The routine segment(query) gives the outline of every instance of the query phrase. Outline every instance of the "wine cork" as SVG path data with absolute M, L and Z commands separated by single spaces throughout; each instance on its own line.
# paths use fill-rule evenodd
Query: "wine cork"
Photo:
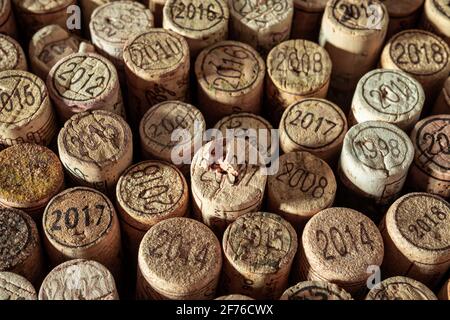
M 229 295 L 221 296 L 216 298 L 215 300 L 231 300 L 238 301 L 251 300 L 255 300 L 252 298 L 244 295 L 236 294 L 231 294 Z
M 75 115 L 65 123 L 58 136 L 58 148 L 61 161 L 70 177 L 78 184 L 91 187 L 108 194 L 113 194 L 115 186 L 122 172 L 131 165 L 133 152 L 132 137 L 131 129 L 125 121 L 118 115 L 105 111 L 98 110 L 83 112 Z
M 55 105 L 57 113 L 61 121 L 65 122 L 73 115 L 81 112 L 93 110 L 102 110 L 109 111 L 124 117 L 125 113 L 117 72 L 113 64 L 103 57 L 94 53 L 75 53 L 61 59 L 52 68 L 47 79 L 47 85 L 50 96 Z
M 404 71 L 419 81 L 422 85 L 425 92 L 427 101 L 432 104 L 439 90 L 440 90 L 450 72 L 450 50 L 448 45 L 439 37 L 429 32 L 421 30 L 407 30 L 397 34 L 390 39 L 383 50 L 381 57 L 381 68 L 400 70 Z
M 428 30 L 440 36 L 450 47 L 450 7 L 449 3 L 444 0 L 425 0 L 424 12 L 423 19 L 423 26 Z
M 229 10 L 226 0 L 189 0 L 185 1 L 175 0 L 167 0 L 163 10 L 163 25 L 164 29 L 171 30 L 183 36 L 186 40 L 189 46 L 190 52 L 190 57 L 194 60 L 200 51 L 209 46 L 228 38 L 228 30 Z
M 442 287 L 438 294 L 439 301 L 440 300 L 450 300 L 450 279 L 445 282 L 445 283 Z
M 43 227 L 45 235 L 45 245 L 51 264 L 55 266 L 67 260 L 82 258 L 94 260 L 101 263 L 116 276 L 120 273 L 121 240 L 119 222 L 113 205 L 107 197 L 95 189 L 83 187 L 76 187 L 65 190 L 57 195 L 48 203 L 43 216 Z
M 103 5 L 118 0 L 79 0 L 78 2 L 81 8 L 81 10 L 83 18 L 83 29 L 84 33 L 89 33 L 89 24 L 91 20 L 92 14 L 96 8 Z
M 231 38 L 235 40 L 249 44 L 264 56 L 274 47 L 278 44 L 288 39 L 291 31 L 294 10 L 293 1 L 289 0 L 272 1 L 268 0 L 229 0 Z
M 12 11 L 11 0 L 0 0 L 0 33 L 7 35 L 8 35 L 14 38 L 18 38 L 16 22 L 13 10 Z
M 201 146 L 203 135 L 206 129 L 206 124 L 203 116 L 199 110 L 190 104 L 179 101 L 166 101 L 158 104 L 147 111 L 141 121 L 139 129 L 141 145 L 141 153 L 143 159 L 157 159 L 176 164 L 185 176 L 189 177 L 189 167 L 197 145 Z M 188 155 L 184 153 L 180 155 L 180 162 L 175 157 L 176 147 L 181 144 L 184 146 L 183 149 L 192 150 Z M 186 130 L 187 137 L 180 142 L 177 138 L 183 134 L 178 135 L 176 130 Z
M 197 95 L 199 107 L 206 119 L 207 123 L 213 124 L 222 118 L 236 112 L 248 112 L 256 114 L 260 114 L 262 100 L 265 70 L 265 63 L 258 53 L 248 45 L 234 41 L 224 41 L 215 44 L 202 51 L 198 56 L 195 65 L 195 72 L 198 83 L 198 91 Z
M 18 209 L 0 208 L 0 224 L 1 228 L 0 239 L 0 271 L 7 271 L 19 274 L 24 277 L 34 285 L 39 285 L 43 274 L 43 260 L 38 231 L 35 223 L 28 214 Z
M 432 114 L 450 114 L 450 77 L 448 77 L 444 85 L 438 98 L 437 99 L 435 104 L 432 110 Z
M 376 65 L 387 32 L 389 17 L 385 6 L 377 0 L 332 0 L 327 3 L 325 10 L 320 33 L 319 41 L 320 45 L 326 49 L 330 56 L 333 64 L 333 68 L 331 86 L 339 90 L 350 91 L 354 90 L 359 79 Z
M 350 294 L 335 284 L 324 281 L 305 281 L 297 284 L 287 289 L 283 294 L 279 300 L 353 300 Z
M 150 9 L 154 16 L 155 23 L 155 27 L 162 27 L 163 23 L 163 12 L 164 6 L 167 0 L 148 0 L 149 5 Z
M 413 141 L 415 152 L 414 160 L 409 173 L 408 180 L 408 185 L 416 190 L 439 195 L 445 198 L 450 198 L 450 156 L 446 142 L 450 140 L 450 115 L 436 115 L 421 120 L 416 125 L 411 133 L 411 140 Z
M 54 195 L 61 191 L 64 186 L 64 175 L 62 165 L 56 154 L 44 147 L 33 144 L 20 144 L 8 148 L 0 152 L 0 206 L 21 209 L 28 213 L 35 221 L 39 221 L 46 205 Z
M 189 189 L 185 178 L 177 168 L 165 162 L 159 161 L 144 161 L 132 166 L 125 171 L 120 178 L 117 184 L 116 190 L 117 206 L 127 248 L 133 258 L 137 258 L 139 245 L 146 232 L 154 225 L 161 221 L 169 218 L 187 216 L 189 208 Z
M 409 29 L 413 29 L 416 25 L 421 13 L 424 0 L 380 0 L 386 6 L 389 16 L 389 25 L 387 35 L 387 39 L 401 31 Z
M 450 204 L 439 197 L 425 193 L 410 193 L 398 199 L 389 209 L 380 227 L 385 243 L 385 257 L 382 268 L 384 275 L 389 276 L 399 275 L 407 276 L 422 282 L 432 288 L 436 286 L 445 274 L 450 265 Z
M 191 189 L 193 200 L 193 209 L 197 218 L 201 220 L 217 234 L 221 235 L 229 224 L 243 214 L 259 210 L 262 204 L 267 178 L 262 166 L 253 158 L 258 151 L 246 140 L 238 138 L 218 139 L 205 144 L 195 155 L 191 165 Z
M 301 280 L 328 281 L 334 283 L 357 298 L 366 290 L 366 282 L 371 273 L 367 269 L 372 266 L 380 266 L 383 260 L 383 239 L 375 224 L 367 217 L 361 213 L 352 209 L 335 207 L 323 210 L 310 219 L 303 232 L 301 250 L 297 256 L 298 262 L 297 274 Z
M 409 132 L 418 120 L 421 114 L 425 100 L 425 94 L 420 83 L 412 77 L 405 73 L 399 70 L 376 69 L 363 76 L 358 83 L 353 99 L 349 118 L 353 124 L 360 123 L 367 121 L 381 121 L 391 123 L 396 125 L 405 132 Z
M 423 284 L 413 279 L 406 277 L 398 276 L 396 277 L 392 277 L 384 280 L 369 291 L 368 295 L 366 296 L 366 300 L 437 300 L 436 295 L 428 288 Z
M 285 153 L 297 151 L 306 151 L 330 163 L 337 158 L 341 150 L 344 138 L 348 128 L 346 117 L 341 109 L 336 105 L 324 99 L 313 98 L 309 98 L 293 104 L 284 111 L 279 127 L 280 133 L 280 146 Z
M 396 197 L 403 187 L 408 171 L 414 157 L 414 148 L 408 136 L 396 126 L 388 123 L 377 121 L 368 121 L 354 126 L 348 131 L 345 137 L 339 163 L 339 172 L 341 180 L 345 187 L 352 191 L 357 195 L 374 200 L 378 204 L 386 204 Z
M 222 258 L 220 244 L 215 235 L 203 223 L 187 218 L 172 218 L 160 222 L 150 229 L 144 237 L 139 248 L 137 294 L 138 299 L 153 299 L 160 300 L 164 299 L 179 300 L 206 300 L 214 297 L 222 265 Z
M 37 294 L 35 289 L 31 283 L 25 278 L 17 274 L 9 272 L 0 272 L 0 300 L 37 300 Z
M 19 43 L 11 37 L 6 35 L 0 34 L 0 71 L 11 70 L 20 70 L 27 71 L 27 63 L 25 54 Z
M 317 42 L 318 38 L 319 32 L 321 25 L 322 18 L 325 7 L 328 0 L 294 0 L 294 13 L 292 26 L 291 33 L 291 39 L 304 39 Z
M 0 95 L 2 98 L 0 102 L 0 145 L 7 146 L 23 143 L 33 143 L 43 145 L 49 145 L 56 134 L 57 126 L 55 115 L 48 96 L 46 87 L 43 81 L 36 76 L 28 72 L 19 70 L 9 70 L 0 72 Z
M 50 70 L 59 60 L 73 53 L 76 53 L 85 49 L 93 53 L 96 49 L 89 43 L 81 39 L 70 33 L 60 26 L 56 24 L 51 24 L 42 28 L 35 33 L 32 38 L 29 45 L 29 56 L 33 73 L 37 75 L 45 81 Z
M 223 271 L 225 280 L 223 286 L 224 292 L 244 294 L 256 299 L 278 299 L 288 285 L 288 277 L 298 244 L 296 232 L 288 222 L 276 214 L 264 212 L 254 212 L 243 215 L 230 225 L 225 231 L 222 242 L 224 254 L 224 267 Z
M 119 298 L 114 279 L 109 270 L 99 263 L 91 260 L 78 259 L 65 262 L 54 268 L 46 277 L 40 288 L 38 296 L 39 300 L 119 300 Z
M 332 65 L 329 54 L 321 47 L 317 44 L 306 40 L 289 40 L 278 45 L 270 51 L 267 60 L 268 77 L 266 82 L 267 98 L 268 107 L 270 108 L 269 112 L 275 116 L 275 121 L 279 121 L 283 112 L 289 105 L 309 97 L 326 98 L 330 81 Z
M 132 116 L 132 123 L 138 124 L 148 109 L 158 103 L 169 100 L 177 100 L 184 101 L 188 100 L 189 90 L 189 74 L 190 62 L 188 45 L 185 39 L 181 36 L 171 31 L 157 28 L 132 37 L 128 39 L 125 46 L 123 56 L 130 99 L 129 105 Z
M 38 30 L 47 25 L 52 23 L 57 24 L 67 30 L 67 24 L 73 12 L 69 7 L 76 5 L 77 0 L 48 0 L 44 1 L 26 0 L 12 0 L 15 8 L 16 17 L 20 27 L 24 34 L 28 39 Z

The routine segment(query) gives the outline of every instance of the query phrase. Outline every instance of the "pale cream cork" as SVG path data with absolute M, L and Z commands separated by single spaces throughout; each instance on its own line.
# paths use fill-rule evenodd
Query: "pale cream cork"
M 11 37 L 0 33 L 0 71 L 11 70 L 20 70 L 27 71 L 27 63 L 25 54 L 22 48 L 18 42 Z
M 0 94 L 3 98 L 0 102 L 0 145 L 7 146 L 23 143 L 33 143 L 43 145 L 49 145 L 56 134 L 57 128 L 56 118 L 52 107 L 50 101 L 45 84 L 40 78 L 26 71 L 16 70 L 0 71 Z
M 67 121 L 71 116 L 85 111 L 100 110 L 109 111 L 125 118 L 125 112 L 121 90 L 116 69 L 112 63 L 105 58 L 95 53 L 85 53 L 81 52 L 71 54 L 59 60 L 51 69 L 47 78 L 47 85 L 50 96 L 55 106 L 56 111 L 61 122 Z
M 301 250 L 297 255 L 298 263 L 296 276 L 301 280 L 326 281 L 334 283 L 354 296 L 359 297 L 366 289 L 366 282 L 370 274 L 367 269 L 371 266 L 380 266 L 383 260 L 384 247 L 382 237 L 375 224 L 367 217 L 361 213 L 352 209 L 335 207 L 323 210 L 310 219 L 303 232 Z
M 408 186 L 416 190 L 439 195 L 445 198 L 450 197 L 450 155 L 448 152 L 446 142 L 450 137 L 450 114 L 445 115 L 437 115 L 425 118 L 417 123 L 411 133 L 411 139 L 414 145 L 415 153 L 414 160 L 409 173 L 408 180 Z
M 203 50 L 198 56 L 195 63 L 195 72 L 198 83 L 197 93 L 198 101 L 198 106 L 205 117 L 207 122 L 212 125 L 222 118 L 233 113 L 240 112 L 248 112 L 256 114 L 260 114 L 263 93 L 265 70 L 265 63 L 259 54 L 250 46 L 246 44 L 234 41 L 224 41 L 215 44 Z
M 289 39 L 294 11 L 293 0 L 282 0 L 278 1 L 264 0 L 228 0 L 230 12 L 230 37 L 235 40 L 249 44 L 264 56 L 276 45 L 288 39 Z
M 150 229 L 144 237 L 139 248 L 138 268 L 137 299 L 153 299 L 160 300 L 164 299 L 179 300 L 205 300 L 214 298 L 222 266 L 222 255 L 219 240 L 209 228 L 200 222 L 187 218 L 172 218 L 160 222 Z
M 128 168 L 122 175 L 117 183 L 116 192 L 117 206 L 122 227 L 124 240 L 127 249 L 133 258 L 137 260 L 139 245 L 146 232 L 154 225 L 161 221 L 169 218 L 187 216 L 189 209 L 189 189 L 185 178 L 179 170 L 171 164 L 161 161 L 143 161 Z
M 125 46 L 123 56 L 128 87 L 129 101 L 129 105 L 131 116 L 131 122 L 138 125 L 140 120 L 148 109 L 158 103 L 169 100 L 187 101 L 189 97 L 189 71 L 190 65 L 189 48 L 185 39 L 181 36 L 169 30 L 154 28 L 128 39 Z
M 437 300 L 436 296 L 430 289 L 420 282 L 410 278 L 401 276 L 396 276 L 384 280 L 380 283 L 370 290 L 365 299 L 368 300 Z
M 13 10 L 12 9 L 11 0 L 0 0 L 0 33 L 8 35 L 14 38 L 18 38 L 17 30 L 16 21 Z
M 229 225 L 224 234 L 222 242 L 224 254 L 224 279 L 221 287 L 224 292 L 244 294 L 256 299 L 276 299 L 281 295 L 287 286 L 290 269 L 296 253 L 298 244 L 296 232 L 288 222 L 278 215 L 265 212 L 254 212 L 245 214 Z
M 440 300 L 450 300 L 450 279 L 445 282 L 445 283 L 442 287 L 438 294 L 439 301 Z
M 280 141 L 280 146 L 285 153 L 297 151 L 306 151 L 330 163 L 334 162 L 337 158 L 341 150 L 344 138 L 348 128 L 346 116 L 340 108 L 335 104 L 324 99 L 313 98 L 309 98 L 298 102 L 294 103 L 285 110 L 281 119 L 279 127 Z
M 214 300 L 235 300 L 233 301 L 255 300 L 252 298 L 244 295 L 236 294 L 229 294 L 231 295 L 226 295 L 218 297 Z
M 33 73 L 37 75 L 45 81 L 50 70 L 59 60 L 73 53 L 80 52 L 84 50 L 94 52 L 95 48 L 88 42 L 70 33 L 60 26 L 56 24 L 51 24 L 39 29 L 33 36 L 29 44 L 29 56 Z
M 35 289 L 33 285 L 24 277 L 14 273 L 10 272 L 0 272 L 0 300 L 37 300 L 37 294 Z
M 360 196 L 374 200 L 377 204 L 386 204 L 395 199 L 402 189 L 404 184 L 410 167 L 414 157 L 414 148 L 409 136 L 395 125 L 379 121 L 368 121 L 353 126 L 347 133 L 345 137 L 339 163 L 339 172 L 342 183 L 351 191 Z
M 425 93 L 420 83 L 408 74 L 400 70 L 396 70 L 376 69 L 363 76 L 359 81 L 354 94 L 351 108 L 349 118 L 351 122 L 350 125 L 367 121 L 382 121 L 397 125 L 402 130 L 409 132 L 419 119 L 425 102 Z
M 81 10 L 83 18 L 83 31 L 87 33 L 89 33 L 89 24 L 91 20 L 92 14 L 96 8 L 97 8 L 103 5 L 114 1 L 119 1 L 117 0 L 79 0 L 78 2 L 81 8 Z
M 328 0 L 294 0 L 294 13 L 291 31 L 291 39 L 304 39 L 312 41 L 317 41 L 321 25 L 322 18 L 325 7 Z
M 422 7 L 425 0 L 380 0 L 386 7 L 389 14 L 389 25 L 387 35 L 387 39 L 399 32 L 405 30 L 415 28 L 422 12 Z
M 450 77 L 448 77 L 442 89 L 440 94 L 437 99 L 435 104 L 432 110 L 432 114 L 434 115 L 441 114 L 450 114 Z
M 265 190 L 267 178 L 265 168 L 258 160 L 259 153 L 247 140 L 238 138 L 218 139 L 205 144 L 195 155 L 191 165 L 191 189 L 193 200 L 193 209 L 197 218 L 201 220 L 217 234 L 221 235 L 229 224 L 242 215 L 249 212 L 258 211 L 261 207 Z
M 154 16 L 155 22 L 155 27 L 162 27 L 163 23 L 163 12 L 164 6 L 167 0 L 144 0 L 144 2 L 147 1 L 148 5 Z
M 216 43 L 228 39 L 228 30 L 229 12 L 227 0 L 189 0 L 185 1 L 175 0 L 167 0 L 163 10 L 163 28 L 171 30 L 183 36 L 186 40 L 189 46 L 191 59 L 195 59 L 199 52 L 205 48 Z
M 335 284 L 329 282 L 323 281 L 303 281 L 287 289 L 280 298 L 280 300 L 353 300 L 351 295 L 343 289 Z
M 106 267 L 99 263 L 91 260 L 79 259 L 75 259 L 63 263 L 54 268 L 45 278 L 39 291 L 38 300 L 120 300 L 117 291 L 115 281 L 111 273 Z
M 0 271 L 7 271 L 19 274 L 24 277 L 35 286 L 39 286 L 42 279 L 44 269 L 42 251 L 37 227 L 35 223 L 28 214 L 21 210 L 6 208 L 0 208 L 0 227 L 1 231 L 0 236 Z
M 191 161 L 197 148 L 201 147 L 202 143 L 203 135 L 206 129 L 206 124 L 203 116 L 199 110 L 193 106 L 187 103 L 179 101 L 166 101 L 158 104 L 147 111 L 141 120 L 139 129 L 142 159 L 159 159 L 176 165 L 187 178 L 189 175 L 189 170 Z M 178 152 L 179 148 L 183 149 Z M 177 132 L 183 130 L 178 134 Z
M 449 3 L 444 0 L 425 0 L 424 12 L 423 17 L 422 26 L 426 29 L 438 35 L 443 38 L 450 47 L 450 7 Z
M 438 196 L 425 193 L 410 193 L 400 198 L 392 204 L 382 222 L 380 228 L 385 244 L 385 257 L 382 268 L 383 275 L 388 276 L 398 275 L 411 277 L 433 288 L 438 284 L 450 266 L 450 204 Z
M 267 58 L 267 66 L 268 74 L 266 81 L 268 112 L 275 117 L 274 121 L 277 122 L 286 108 L 294 103 L 310 97 L 323 98 L 327 96 L 332 69 L 332 65 L 330 57 L 326 51 L 316 43 L 305 40 L 290 40 L 281 43 L 271 50 Z
M 64 174 L 62 165 L 56 154 L 45 147 L 33 144 L 21 144 L 7 148 L 0 152 L 0 206 L 12 208 L 16 208 L 26 211 L 36 221 L 40 221 L 43 212 L 45 207 L 52 197 L 62 190 L 64 186 Z
M 55 266 L 65 261 L 81 258 L 98 261 L 108 268 L 118 279 L 120 274 L 121 264 L 121 241 L 119 221 L 113 205 L 105 195 L 94 189 L 83 187 L 68 188 L 52 198 L 45 210 L 43 217 L 44 242 L 51 264 Z
M 70 177 L 78 184 L 92 187 L 98 190 L 111 195 L 115 193 L 115 187 L 118 180 L 123 171 L 131 165 L 133 153 L 132 134 L 131 130 L 127 123 L 119 116 L 110 112 L 100 110 L 83 112 L 75 115 L 67 121 L 58 136 L 58 148 L 61 161 Z

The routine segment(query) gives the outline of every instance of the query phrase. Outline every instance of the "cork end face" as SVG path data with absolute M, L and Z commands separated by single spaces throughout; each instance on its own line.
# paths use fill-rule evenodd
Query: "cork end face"
M 353 300 L 351 295 L 343 289 L 335 284 L 324 281 L 305 281 L 297 284 L 287 289 L 283 294 L 279 300 Z
M 37 294 L 35 289 L 31 283 L 25 278 L 17 274 L 9 272 L 0 272 L 0 300 L 37 300 Z
M 15 69 L 26 71 L 27 70 L 27 66 L 25 54 L 19 43 L 11 37 L 6 35 L 0 34 L 0 47 L 2 48 L 2 52 L 3 56 L 0 62 L 0 71 Z
M 33 0 L 12 0 L 14 4 L 24 11 L 35 14 L 43 14 L 48 13 L 62 9 L 74 3 L 74 0 L 55 0 L 42 2 Z
M 433 292 L 423 284 L 413 279 L 399 276 L 386 279 L 371 289 L 366 298 L 366 300 L 437 300 L 437 298 Z

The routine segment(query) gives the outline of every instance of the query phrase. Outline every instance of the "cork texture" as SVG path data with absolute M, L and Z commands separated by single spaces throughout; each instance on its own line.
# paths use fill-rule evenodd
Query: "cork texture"
M 370 291 L 366 297 L 366 300 L 437 300 L 437 298 L 431 290 L 421 283 L 413 279 L 405 277 L 393 277 L 382 281 L 379 285 L 372 289 Z
M 287 289 L 280 298 L 280 300 L 353 300 L 350 294 L 345 291 L 335 284 L 323 281 L 305 281 L 297 284 Z
M 27 71 L 27 63 L 25 54 L 19 43 L 11 37 L 6 35 L 0 34 L 0 71 L 9 70 L 13 69 Z
M 32 284 L 25 278 L 17 274 L 9 272 L 0 272 L 0 300 L 37 300 L 37 296 L 36 291 Z

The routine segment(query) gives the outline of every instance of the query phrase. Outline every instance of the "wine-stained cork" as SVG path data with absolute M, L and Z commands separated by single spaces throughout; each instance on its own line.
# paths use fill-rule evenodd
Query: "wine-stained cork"
M 198 107 L 202 112 L 206 119 L 207 123 L 213 124 L 225 116 L 229 115 L 236 112 L 248 112 L 256 114 L 260 114 L 263 93 L 265 69 L 265 64 L 263 60 L 260 56 L 253 48 L 246 44 L 234 41 L 224 41 L 215 44 L 203 50 L 198 56 L 195 63 L 195 72 L 198 83 Z
M 35 221 L 39 221 L 46 205 L 54 195 L 61 191 L 64 186 L 64 175 L 62 165 L 56 154 L 45 147 L 33 144 L 20 144 L 8 148 L 0 152 L 0 206 L 21 209 L 25 211 L 33 217 Z
M 91 260 L 75 259 L 63 263 L 53 269 L 45 278 L 40 288 L 38 296 L 39 300 L 120 300 L 117 291 L 115 281 L 110 271 L 104 266 L 97 262 Z
M 68 8 L 77 4 L 77 0 L 48 0 L 44 1 L 28 0 L 12 0 L 15 8 L 16 17 L 21 30 L 28 39 L 38 30 L 49 24 L 57 24 L 66 29 L 67 29 L 67 23 L 73 13 L 73 11 Z
M 438 294 L 439 301 L 440 300 L 450 300 L 450 279 L 445 282 L 445 283 L 442 287 Z
M 447 1 L 443 0 L 425 0 L 424 12 L 423 19 L 423 26 L 428 30 L 438 35 L 443 38 L 450 47 L 450 5 Z
M 132 137 L 131 129 L 125 121 L 119 116 L 110 112 L 98 110 L 80 113 L 69 119 L 61 130 L 58 136 L 58 149 L 61 160 L 70 177 L 78 184 L 91 187 L 108 194 L 114 194 L 116 184 L 123 171 L 131 165 L 133 152 Z
M 119 215 L 124 233 L 125 243 L 133 258 L 137 258 L 139 244 L 145 234 L 152 226 L 165 219 L 176 217 L 181 217 L 187 215 L 189 203 L 189 190 L 186 180 L 179 170 L 168 163 L 160 161 L 145 161 L 134 165 L 127 169 L 119 179 L 116 189 L 117 207 L 119 211 Z
M 369 291 L 368 295 L 366 296 L 366 300 L 437 300 L 436 296 L 430 289 L 420 282 L 410 278 L 400 276 L 396 276 L 384 280 Z
M 280 146 L 285 153 L 296 151 L 307 151 L 326 161 L 331 162 L 337 158 L 341 150 L 344 138 L 348 128 L 346 116 L 338 106 L 324 99 L 310 98 L 292 104 L 283 114 L 279 127 L 280 133 Z
M 227 0 L 167 0 L 163 10 L 164 17 L 163 20 L 163 28 L 171 30 L 183 36 L 186 40 L 190 49 L 190 57 L 194 60 L 200 51 L 209 46 L 228 38 L 228 28 L 229 12 Z
M 445 274 L 450 265 L 450 204 L 439 197 L 425 193 L 410 193 L 398 199 L 389 209 L 380 227 L 385 243 L 385 257 L 382 268 L 383 275 L 388 276 L 400 275 L 407 276 L 422 282 L 432 288 L 436 286 Z
M 333 67 L 331 87 L 341 90 L 348 91 L 354 90 L 359 79 L 376 65 L 384 42 L 388 26 L 389 17 L 385 6 L 377 0 L 333 0 L 328 2 L 325 10 L 320 33 L 319 43 L 326 49 L 330 56 L 333 63 Z
M 62 122 L 67 121 L 72 115 L 89 110 L 102 110 L 109 111 L 125 117 L 125 112 L 117 72 L 113 64 L 102 56 L 94 53 L 74 53 L 63 58 L 53 66 L 47 78 L 47 85 L 51 99 L 54 103 L 58 116 Z
M 65 261 L 80 258 L 91 259 L 102 263 L 116 276 L 120 274 L 120 268 L 121 242 L 119 222 L 113 205 L 107 197 L 95 189 L 83 187 L 75 187 L 63 191 L 51 199 L 46 208 L 43 217 L 43 228 L 45 235 L 44 243 L 51 263 L 55 266 Z
M 230 35 L 232 39 L 249 44 L 264 56 L 275 46 L 283 41 L 289 39 L 294 11 L 293 0 L 287 0 L 274 1 L 268 0 L 228 0 L 230 12 Z
M 368 121 L 354 126 L 347 132 L 345 137 L 339 163 L 339 172 L 342 183 L 351 191 L 360 196 L 374 200 L 378 204 L 386 204 L 396 197 L 403 187 L 408 171 L 414 157 L 414 148 L 408 136 L 395 125 L 379 121 Z
M 338 207 L 325 209 L 311 218 L 305 227 L 302 237 L 301 251 L 297 254 L 298 262 L 298 277 L 302 280 L 327 281 L 337 284 L 355 297 L 359 296 L 366 290 L 366 282 L 371 273 L 367 269 L 372 266 L 380 266 L 383 260 L 384 245 L 382 237 L 375 224 L 366 216 L 352 209 Z
M 123 56 L 130 99 L 129 104 L 130 112 L 132 115 L 132 122 L 138 125 L 140 120 L 148 109 L 158 103 L 169 100 L 177 100 L 184 101 L 188 100 L 189 92 L 189 70 L 190 66 L 189 49 L 187 42 L 183 37 L 169 30 L 155 28 L 128 39 L 125 46 Z
M 329 282 L 323 281 L 305 281 L 297 284 L 287 289 L 283 294 L 279 300 L 353 300 L 350 294 L 335 284 Z
M 416 25 L 421 14 L 421 11 L 424 0 L 380 0 L 386 7 L 389 14 L 389 25 L 387 35 L 387 39 L 399 32 L 405 30 L 409 29 L 413 29 Z
M 37 294 L 35 289 L 33 285 L 24 277 L 14 273 L 10 272 L 0 272 L 0 300 L 37 300 Z
M 163 12 L 164 6 L 167 1 L 168 0 L 148 0 L 149 5 L 150 9 L 154 16 L 155 26 L 156 27 L 162 27 L 163 23 Z
M 50 70 L 58 61 L 67 56 L 85 49 L 94 52 L 95 48 L 89 43 L 70 33 L 60 26 L 56 24 L 51 24 L 42 28 L 35 33 L 30 41 L 29 48 L 29 55 L 31 64 L 31 68 L 33 72 L 45 81 Z
M 306 40 L 290 40 L 281 43 L 271 50 L 268 56 L 267 61 L 268 76 L 266 79 L 266 85 L 269 113 L 274 115 L 275 122 L 279 121 L 284 110 L 290 105 L 308 97 L 326 98 L 330 81 L 332 66 L 330 57 L 326 51 L 317 44 Z
M 228 295 L 222 296 L 216 298 L 215 300 L 235 300 L 233 301 L 255 300 L 252 298 L 244 295 L 236 294 L 232 294 Z
M 259 210 L 262 204 L 267 178 L 261 164 L 255 161 L 257 151 L 246 139 L 233 138 L 231 139 L 219 139 L 211 141 L 198 150 L 193 159 L 191 166 L 191 188 L 193 200 L 193 208 L 196 216 L 212 229 L 216 234 L 221 235 L 229 224 L 243 214 Z
M 366 74 L 359 81 L 353 99 L 349 117 L 351 125 L 368 121 L 382 121 L 394 124 L 408 133 L 419 119 L 425 100 L 425 93 L 420 83 L 412 77 L 404 72 L 397 70 L 376 69 Z
M 321 25 L 322 18 L 325 7 L 328 0 L 294 0 L 294 13 L 292 26 L 291 33 L 291 39 L 304 39 L 312 41 L 317 41 Z
M 448 77 L 442 89 L 440 94 L 437 99 L 435 104 L 432 110 L 432 114 L 450 114 L 450 77 Z
M 141 120 L 139 128 L 142 156 L 145 159 L 157 159 L 172 163 L 176 162 L 177 167 L 187 176 L 189 176 L 189 167 L 196 147 L 202 145 L 203 135 L 206 129 L 206 124 L 203 116 L 199 110 L 193 106 L 187 103 L 179 101 L 167 101 L 160 103 L 149 109 Z M 182 154 L 175 154 L 176 150 L 173 150 L 181 144 L 191 150 L 190 155 Z M 178 135 L 176 130 L 183 130 L 187 135 L 185 138 L 182 134 Z M 177 156 L 184 161 L 178 161 Z M 178 139 L 182 137 L 182 142 Z
M 307 152 L 290 152 L 282 155 L 279 159 L 279 171 L 274 175 L 270 175 L 268 178 L 267 206 L 269 211 L 277 213 L 293 224 L 296 228 L 301 229 L 309 219 L 320 211 L 331 206 L 335 198 L 337 186 L 335 177 L 332 170 L 326 162 Z
M 146 299 L 199 300 L 211 299 L 214 297 L 222 265 L 222 257 L 220 244 L 217 238 L 209 228 L 200 222 L 187 218 L 171 218 L 158 223 L 147 232 L 140 245 L 138 263 L 137 299 Z
M 33 143 L 43 145 L 49 145 L 56 134 L 57 126 L 55 115 L 44 82 L 36 76 L 28 72 L 19 70 L 9 70 L 0 72 L 0 105 L 0 145 L 7 146 L 23 143 Z
M 7 271 L 19 274 L 24 277 L 35 286 L 39 285 L 42 280 L 44 267 L 41 246 L 39 238 L 38 230 L 35 223 L 28 214 L 18 209 L 0 208 L 0 227 L 1 231 L 0 236 L 0 271 Z
M 437 115 L 426 118 L 418 122 L 411 133 L 411 139 L 414 145 L 415 151 L 414 161 L 408 176 L 408 186 L 416 190 L 439 195 L 445 198 L 450 197 L 450 155 L 448 151 L 448 143 L 450 136 L 450 115 Z
M 12 9 L 11 0 L 0 0 L 0 33 L 8 35 L 14 38 L 18 37 L 17 33 L 17 29 L 16 22 L 13 10 Z
M 450 50 L 448 45 L 439 37 L 429 32 L 421 30 L 407 30 L 399 33 L 392 37 L 386 45 L 382 52 L 380 66 L 385 69 L 399 69 L 409 74 L 418 80 L 422 85 L 425 92 L 427 101 L 433 102 L 450 72 Z
M 26 71 L 28 67 L 27 68 L 27 63 L 25 54 L 19 43 L 11 37 L 6 35 L 0 34 L 0 71 L 11 70 L 21 70 Z

